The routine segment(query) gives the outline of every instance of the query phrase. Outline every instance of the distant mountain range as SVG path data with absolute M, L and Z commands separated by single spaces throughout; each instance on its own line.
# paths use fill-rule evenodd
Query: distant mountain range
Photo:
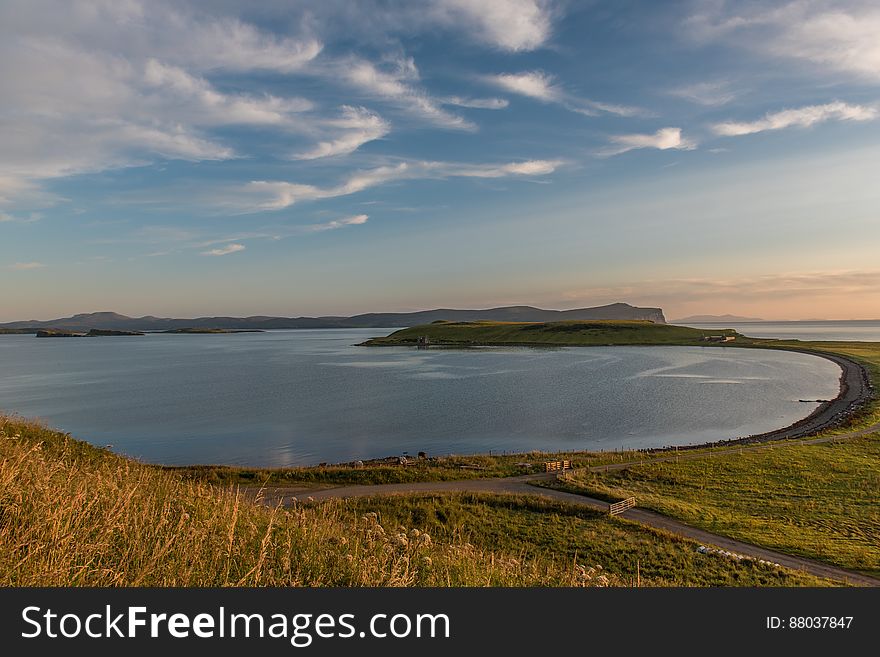
M 671 324 L 704 323 L 727 322 L 745 322 L 766 321 L 758 318 L 739 316 L 728 314 L 724 315 L 695 315 L 679 319 L 671 320 Z
M 29 320 L 0 324 L 0 330 L 53 329 L 76 331 L 87 331 L 93 329 L 104 329 L 138 331 L 154 331 L 185 328 L 263 329 L 319 328 L 377 328 L 406 327 L 428 323 L 436 320 L 471 321 L 483 320 L 541 322 L 572 320 L 648 320 L 658 323 L 666 323 L 661 308 L 637 308 L 624 302 L 599 307 L 568 310 L 547 310 L 526 306 L 513 306 L 478 310 L 438 309 L 406 313 L 369 313 L 346 317 L 329 316 L 321 317 L 294 317 L 290 318 L 266 316 L 238 317 L 161 318 L 152 316 L 135 318 L 111 312 L 86 313 L 47 321 Z

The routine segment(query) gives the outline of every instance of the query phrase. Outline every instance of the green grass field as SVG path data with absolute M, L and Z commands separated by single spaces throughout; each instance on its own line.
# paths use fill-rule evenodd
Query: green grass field
M 363 468 L 349 464 L 337 464 L 322 466 L 264 469 L 227 466 L 177 466 L 165 468 L 184 477 L 219 485 L 237 484 L 241 485 L 312 486 L 319 487 L 349 485 L 404 483 L 422 481 L 443 481 L 514 476 L 543 471 L 543 463 L 548 460 L 569 459 L 578 467 L 600 463 L 604 459 L 620 458 L 620 454 L 606 455 L 582 451 L 578 452 L 533 452 L 521 454 L 504 454 L 431 457 L 427 459 L 411 459 L 407 465 L 400 465 L 392 459 L 364 463 Z
M 757 452 L 731 453 L 694 460 L 637 465 L 621 471 L 594 473 L 584 470 L 566 474 L 556 485 L 565 489 L 613 500 L 634 496 L 639 506 L 649 508 L 709 531 L 785 552 L 804 556 L 880 576 L 880 433 L 868 437 L 807 446 L 783 445 Z

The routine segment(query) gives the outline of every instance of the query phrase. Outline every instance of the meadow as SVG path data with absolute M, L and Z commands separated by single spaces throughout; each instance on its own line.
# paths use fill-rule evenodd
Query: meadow
M 777 550 L 820 560 L 873 575 L 880 573 L 880 433 L 865 437 L 812 445 L 779 445 L 771 449 L 740 453 L 735 450 L 707 458 L 635 465 L 624 470 L 603 472 L 577 471 L 565 474 L 555 483 L 557 487 L 615 501 L 634 496 L 639 506 L 651 509 L 709 531 Z

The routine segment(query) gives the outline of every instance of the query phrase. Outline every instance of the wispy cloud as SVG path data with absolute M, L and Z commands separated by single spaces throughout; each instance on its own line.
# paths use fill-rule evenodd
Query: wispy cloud
M 480 47 L 511 53 L 532 51 L 548 45 L 553 35 L 553 24 L 563 13 L 567 2 L 556 0 L 433 0 L 426 2 L 375 0 L 299 0 L 297 5 L 306 6 L 310 16 L 310 23 L 319 34 L 342 35 L 347 40 L 379 46 L 424 33 L 462 38 Z M 279 3 L 286 15 L 291 11 L 288 5 Z
M 509 106 L 509 102 L 507 99 L 495 98 L 472 98 L 457 96 L 452 96 L 442 99 L 444 104 L 468 108 L 495 110 L 503 109 Z
M 364 214 L 352 216 L 317 224 L 312 224 L 304 227 L 305 232 L 320 232 L 339 229 L 348 226 L 365 224 L 368 220 L 368 215 Z
M 231 243 L 226 246 L 202 252 L 201 255 L 212 256 L 223 256 L 245 250 L 245 246 L 239 243 Z
M 845 73 L 873 80 L 880 80 L 880 7 L 872 0 L 794 0 L 784 3 L 747 3 L 721 2 L 701 3 L 697 11 L 687 21 L 687 33 L 705 41 L 727 40 L 732 44 L 776 56 L 805 61 L 834 72 Z
M 312 109 L 312 103 L 301 98 L 219 91 L 204 75 L 221 69 L 239 71 L 267 68 L 281 72 L 296 70 L 318 55 L 318 45 L 275 37 L 234 19 L 192 15 L 158 2 L 148 8 L 135 1 L 105 4 L 99 12 L 78 1 L 41 9 L 36 4 L 6 3 L 0 9 L 0 77 L 3 81 L 5 116 L 13 117 L 0 126 L 0 198 L 20 198 L 42 180 L 140 165 L 163 159 L 194 161 L 236 158 L 235 149 L 211 131 L 231 124 L 272 128 L 308 135 L 312 124 L 300 114 Z
M 5 116 L 13 118 L 0 125 L 0 203 L 52 198 L 40 187 L 45 180 L 175 159 L 194 162 L 250 157 L 254 142 L 232 141 L 229 125 L 276 131 L 279 138 L 312 144 L 292 149 L 294 159 L 313 159 L 350 154 L 366 143 L 386 136 L 392 127 L 377 111 L 344 101 L 338 113 L 298 95 L 255 92 L 252 80 L 244 80 L 245 74 L 261 71 L 312 77 L 327 87 L 342 87 L 345 93 L 383 101 L 432 126 L 461 130 L 476 130 L 475 124 L 448 110 L 421 85 L 415 61 L 405 56 L 387 57 L 377 64 L 358 56 L 335 53 L 322 56 L 323 42 L 309 34 L 281 36 L 226 14 L 242 10 L 233 4 L 208 10 L 194 3 L 144 2 L 104 3 L 98 12 L 91 3 L 74 0 L 62 5 L 14 1 L 0 5 L 0 78 L 3 82 Z M 492 16 L 503 3 L 480 6 L 451 2 L 418 26 L 456 24 L 460 30 L 468 16 Z M 529 15 L 531 5 L 543 16 L 542 3 L 511 2 L 507 16 Z M 502 20 L 497 17 L 476 20 L 481 30 Z M 276 139 L 267 141 L 276 151 L 284 146 Z M 307 25 L 308 6 L 299 19 Z M 529 41 L 521 35 L 510 46 Z
M 22 271 L 40 269 L 46 267 L 44 263 L 34 261 L 32 262 L 22 262 L 11 264 L 6 267 L 11 270 Z
M 349 61 L 342 61 L 334 65 L 341 79 L 372 96 L 396 103 L 411 114 L 440 127 L 451 129 L 474 130 L 476 126 L 462 117 L 444 110 L 441 101 L 429 95 L 425 90 L 418 87 L 419 73 L 413 58 L 397 57 L 390 62 L 390 67 L 380 68 L 371 62 L 360 58 L 354 58 Z
M 673 149 L 678 150 L 691 150 L 697 147 L 697 142 L 682 135 L 682 129 L 675 127 L 667 127 L 650 134 L 628 134 L 611 136 L 610 140 L 614 145 L 600 152 L 600 155 L 607 156 L 615 155 L 638 149 L 649 148 L 663 150 Z
M 488 76 L 486 80 L 507 91 L 546 102 L 560 102 L 563 96 L 561 88 L 555 85 L 553 76 L 541 71 L 529 71 L 520 73 L 507 73 Z
M 323 199 L 349 195 L 374 187 L 396 181 L 420 179 L 475 178 L 500 178 L 514 176 L 545 176 L 552 173 L 563 164 L 563 160 L 532 160 L 502 164 L 474 164 L 432 161 L 420 161 L 406 162 L 356 172 L 335 186 L 325 187 L 282 181 L 254 181 L 234 191 L 234 195 L 217 194 L 216 202 L 230 210 L 242 213 L 283 209 L 299 201 Z
M 349 154 L 353 152 L 368 142 L 380 139 L 390 132 L 390 124 L 377 114 L 362 107 L 343 106 L 341 118 L 323 120 L 322 127 L 329 128 L 340 136 L 327 141 L 321 141 L 309 150 L 294 155 L 294 159 L 307 160 Z
M 711 127 L 715 133 L 722 136 L 738 136 L 773 130 L 778 130 L 793 127 L 809 127 L 816 124 L 832 120 L 839 121 L 868 121 L 878 118 L 878 108 L 861 105 L 852 105 L 841 102 L 834 102 L 829 104 L 809 106 L 795 109 L 789 109 L 773 113 L 766 114 L 763 118 L 750 122 L 725 122 L 716 124 Z
M 729 83 L 721 81 L 715 81 L 711 82 L 703 82 L 691 84 L 675 88 L 668 91 L 669 95 L 675 96 L 703 106 L 714 107 L 721 106 L 729 103 L 735 99 L 736 95 L 730 88 Z
M 489 83 L 508 92 L 531 98 L 544 103 L 558 104 L 570 111 L 588 116 L 592 116 L 602 113 L 608 113 L 628 117 L 648 114 L 642 108 L 596 101 L 576 96 L 566 91 L 562 85 L 556 82 L 555 77 L 543 71 L 535 70 L 517 73 L 507 73 L 485 76 L 484 79 Z
M 769 130 L 781 130 L 794 127 L 807 128 L 813 125 L 827 121 L 872 121 L 878 117 L 877 108 L 864 105 L 851 105 L 840 102 L 834 102 L 823 105 L 811 105 L 794 109 L 789 109 L 771 113 L 756 121 L 741 122 L 737 121 L 727 121 L 723 123 L 717 123 L 711 127 L 715 133 L 727 137 L 733 137 L 743 135 L 748 135 Z

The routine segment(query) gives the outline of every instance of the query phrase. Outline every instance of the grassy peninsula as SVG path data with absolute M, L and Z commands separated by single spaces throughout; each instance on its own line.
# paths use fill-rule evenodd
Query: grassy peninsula
M 732 338 L 734 342 L 752 342 L 732 329 L 708 330 L 652 322 L 645 320 L 596 320 L 586 321 L 574 320 L 555 322 L 505 322 L 487 321 L 457 322 L 440 320 L 432 323 L 399 330 L 385 337 L 373 338 L 363 343 L 364 346 L 400 346 L 424 343 L 443 346 L 494 345 L 568 346 L 579 345 L 703 345 Z

